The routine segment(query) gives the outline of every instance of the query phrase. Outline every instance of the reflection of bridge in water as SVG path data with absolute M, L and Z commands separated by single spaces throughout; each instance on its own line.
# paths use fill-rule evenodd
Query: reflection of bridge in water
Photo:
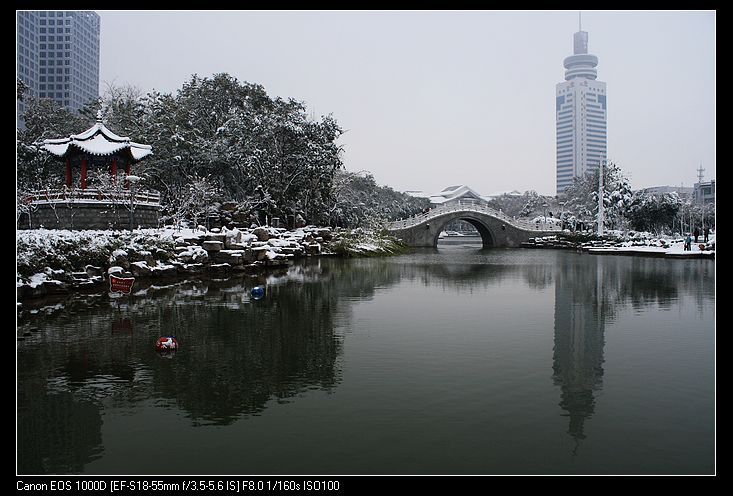
M 476 228 L 482 239 L 484 247 L 515 247 L 533 237 L 539 237 L 559 232 L 559 228 L 553 225 L 541 223 L 532 223 L 524 220 L 512 218 L 501 212 L 484 205 L 471 202 L 459 201 L 440 206 L 410 218 L 389 223 L 386 227 L 390 233 L 412 247 L 433 247 L 437 245 L 440 233 L 446 225 L 455 220 L 461 220 L 467 222 Z

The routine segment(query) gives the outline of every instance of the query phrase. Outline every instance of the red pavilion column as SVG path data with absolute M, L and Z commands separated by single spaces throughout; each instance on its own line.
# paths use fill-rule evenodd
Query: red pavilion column
M 72 185 L 72 174 L 70 158 L 68 157 L 67 156 L 66 163 L 66 174 L 65 183 L 67 187 L 71 187 Z
M 117 174 L 117 161 L 116 157 L 113 157 L 112 162 L 112 168 L 111 170 L 113 182 L 116 182 Z
M 87 159 L 83 158 L 81 162 L 81 187 L 82 189 L 86 189 L 87 185 Z

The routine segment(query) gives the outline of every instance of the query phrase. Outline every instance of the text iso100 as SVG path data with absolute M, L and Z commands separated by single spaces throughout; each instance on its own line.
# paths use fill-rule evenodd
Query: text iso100
M 340 485 L 338 480 L 309 480 L 303 482 L 303 489 L 307 491 L 339 491 Z

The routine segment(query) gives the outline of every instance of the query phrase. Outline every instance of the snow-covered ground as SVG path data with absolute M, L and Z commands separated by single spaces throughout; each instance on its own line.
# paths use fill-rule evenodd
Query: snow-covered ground
M 684 250 L 684 238 L 680 237 L 676 238 L 657 238 L 641 236 L 638 239 L 621 242 L 618 246 L 591 248 L 587 251 L 591 253 L 612 252 L 618 253 L 663 254 L 678 257 L 696 257 L 703 255 L 714 256 L 715 252 L 715 233 L 710 234 L 707 244 L 702 242 L 703 236 L 698 237 L 698 243 L 694 243 L 694 237 L 691 244 L 691 250 L 688 251 Z
M 535 239 L 534 245 L 540 247 L 581 249 L 590 253 L 601 254 L 630 254 L 677 257 L 681 258 L 688 257 L 696 258 L 703 257 L 715 257 L 715 244 L 716 237 L 715 232 L 710 233 L 707 244 L 703 242 L 704 236 L 699 236 L 697 244 L 692 238 L 690 251 L 684 250 L 685 238 L 680 236 L 676 237 L 659 237 L 648 233 L 609 231 L 602 241 L 597 240 L 584 242 L 572 241 L 572 234 L 566 231 L 570 237 L 547 236 Z

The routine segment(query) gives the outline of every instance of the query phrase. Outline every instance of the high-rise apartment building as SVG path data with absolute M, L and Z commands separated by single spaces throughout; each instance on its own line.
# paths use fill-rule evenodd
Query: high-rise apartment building
M 100 35 L 100 18 L 97 13 L 90 11 L 17 11 L 17 77 L 23 80 L 28 87 L 30 94 L 36 97 L 51 99 L 73 111 L 77 111 L 87 103 L 99 97 Z M 23 102 L 18 102 L 18 120 L 20 125 L 24 107 Z
M 580 30 L 574 36 L 574 54 L 564 59 L 565 81 L 556 85 L 556 189 L 558 195 L 573 183 L 574 177 L 579 177 L 598 168 L 601 161 L 607 159 L 607 114 L 606 83 L 597 80 L 598 57 L 588 54 L 588 33 Z

